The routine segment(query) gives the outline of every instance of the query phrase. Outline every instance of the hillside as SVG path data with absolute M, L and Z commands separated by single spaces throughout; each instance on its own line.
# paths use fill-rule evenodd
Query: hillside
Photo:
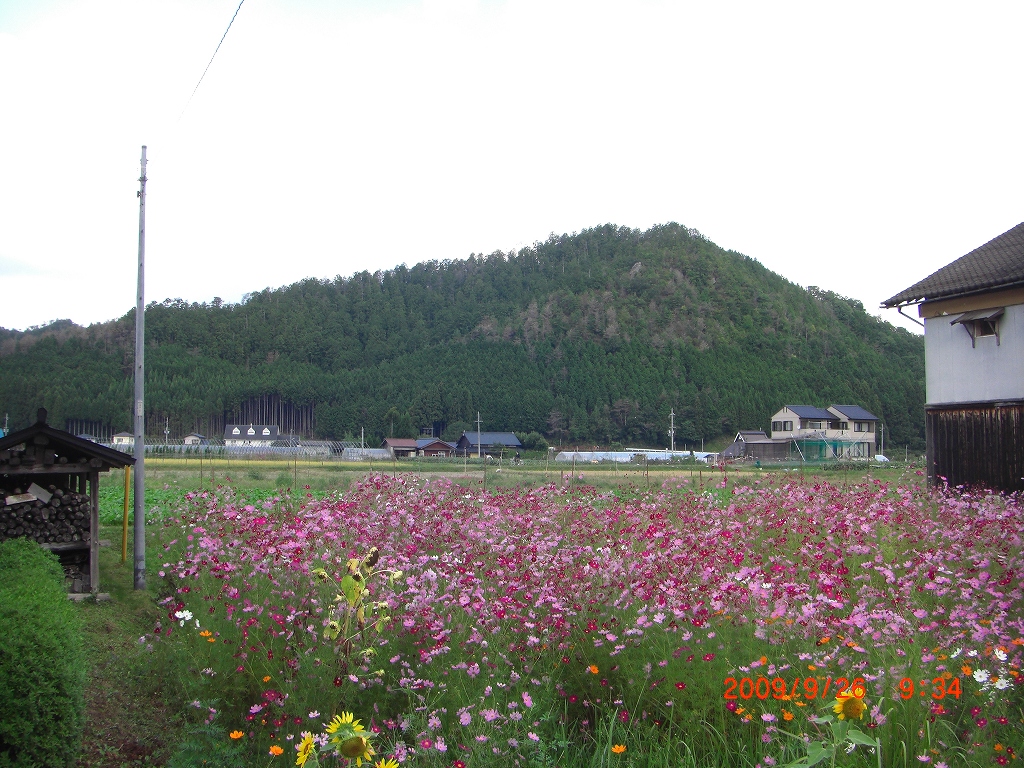
M 668 413 L 676 410 L 677 442 L 710 439 L 744 428 L 767 428 L 770 415 L 785 403 L 859 403 L 883 418 L 893 445 L 923 446 L 923 339 L 870 316 L 858 301 L 791 283 L 750 258 L 720 248 L 695 231 L 669 223 L 644 232 L 606 225 L 574 235 L 557 236 L 515 253 L 495 253 L 322 281 L 312 280 L 250 294 L 240 304 L 189 304 L 179 299 L 150 304 L 146 310 L 147 422 L 155 433 L 169 419 L 172 437 L 195 431 L 219 436 L 226 421 L 277 423 L 283 432 L 330 438 L 414 433 L 431 423 L 455 433 L 481 415 L 484 429 L 543 433 L 556 442 L 667 444 Z M 48 408 L 54 425 L 73 419 L 130 430 L 134 314 L 83 329 L 65 321 L 23 333 L 0 330 L 0 407 L 11 413 L 12 427 L 27 425 L 40 404 Z

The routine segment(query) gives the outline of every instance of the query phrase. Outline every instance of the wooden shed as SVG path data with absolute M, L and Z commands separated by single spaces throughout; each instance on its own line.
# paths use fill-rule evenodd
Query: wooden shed
M 40 408 L 36 424 L 0 439 L 0 539 L 27 537 L 57 554 L 65 570 L 69 591 L 73 593 L 99 593 L 98 545 L 99 517 L 99 473 L 135 464 L 134 458 L 122 452 L 46 425 L 47 410 Z

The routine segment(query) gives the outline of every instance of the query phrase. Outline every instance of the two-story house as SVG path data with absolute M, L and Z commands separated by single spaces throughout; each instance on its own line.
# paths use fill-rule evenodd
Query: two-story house
M 773 415 L 771 438 L 797 440 L 804 445 L 813 442 L 821 443 L 817 452 L 837 458 L 869 458 L 874 457 L 878 418 L 860 406 L 852 405 L 832 405 L 827 409 L 803 405 L 787 405 Z
M 1008 491 L 1024 491 L 1024 223 L 1020 224 L 883 302 L 882 307 L 895 308 L 916 305 L 924 326 L 926 395 L 925 415 L 927 473 L 931 483 L 943 478 L 952 485 L 974 485 Z

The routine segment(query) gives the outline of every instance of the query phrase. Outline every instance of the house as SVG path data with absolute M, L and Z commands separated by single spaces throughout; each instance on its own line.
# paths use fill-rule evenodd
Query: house
M 192 432 L 183 439 L 183 445 L 204 445 L 208 444 L 208 438 L 198 433 Z
M 820 458 L 869 458 L 875 455 L 875 437 L 878 418 L 858 405 L 832 405 L 827 409 L 801 405 L 787 405 L 771 417 L 772 439 L 785 438 L 799 440 L 799 444 L 792 452 L 807 460 L 807 448 L 817 459 L 817 454 L 823 454 Z M 816 441 L 819 445 L 810 445 Z
M 224 438 L 225 447 L 266 447 L 271 445 L 274 441 L 279 439 L 279 428 L 275 425 L 238 425 L 230 424 L 225 427 Z
M 426 457 L 445 457 L 454 456 L 456 451 L 455 445 L 439 439 L 431 437 L 424 437 L 416 440 L 418 455 Z
M 134 434 L 129 432 L 117 432 L 112 437 L 112 445 L 134 445 Z
M 410 457 L 416 455 L 418 448 L 416 439 L 408 438 L 395 438 L 391 437 L 385 439 L 382 444 L 382 448 L 389 451 L 390 455 L 396 458 L 401 457 Z
M 951 485 L 981 486 L 1009 492 L 1024 490 L 1024 223 L 1020 224 L 881 303 L 902 313 L 904 307 L 916 305 L 924 326 L 926 397 L 925 414 L 927 474 L 930 482 L 945 480 Z
M 456 444 L 457 454 L 473 456 L 478 454 L 497 455 L 504 450 L 519 451 L 524 448 L 513 432 L 464 432 Z

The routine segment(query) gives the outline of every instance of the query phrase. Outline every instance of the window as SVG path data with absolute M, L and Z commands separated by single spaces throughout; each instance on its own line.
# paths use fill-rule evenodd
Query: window
M 976 347 L 977 338 L 995 337 L 997 347 L 1000 343 L 998 328 L 999 320 L 1004 313 L 1004 308 L 995 308 L 964 313 L 951 321 L 951 325 L 961 324 L 971 337 L 972 348 Z
M 823 422 L 820 420 L 809 420 L 807 423 L 809 429 L 822 429 Z
M 772 421 L 772 431 L 783 431 L 783 422 L 779 421 Z
M 784 421 L 783 424 L 782 431 L 793 431 L 793 421 Z
M 854 432 L 874 432 L 874 426 L 873 422 L 855 422 Z
M 845 421 L 841 421 L 839 427 L 840 430 L 844 431 L 848 431 L 849 429 L 849 423 Z

